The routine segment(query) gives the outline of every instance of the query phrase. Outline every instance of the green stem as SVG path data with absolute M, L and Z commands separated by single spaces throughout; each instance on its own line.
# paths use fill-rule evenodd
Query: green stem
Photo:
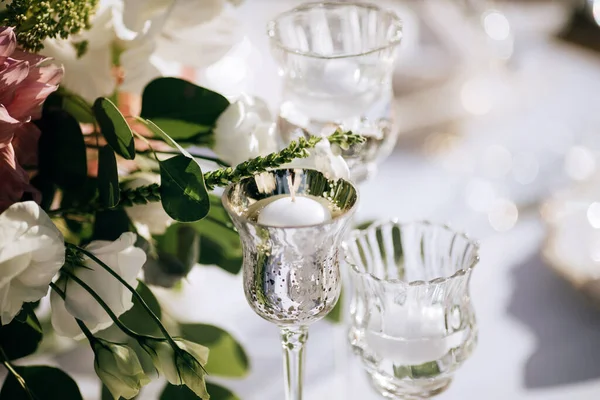
M 103 262 L 92 253 L 80 247 L 67 243 L 66 246 L 80 252 L 86 255 L 109 273 L 129 290 L 135 298 L 139 301 L 140 305 L 144 308 L 148 315 L 152 318 L 174 350 L 178 350 L 179 348 L 161 321 L 150 308 L 140 294 L 126 281 L 110 267 Z
M 225 167 L 229 167 L 228 163 L 218 158 L 199 154 L 190 152 L 190 154 L 195 158 L 201 159 L 213 162 L 221 166 Z M 170 154 L 177 155 L 182 153 L 178 150 L 172 149 L 174 150 L 168 149 L 170 150 L 136 150 L 136 154 L 140 154 L 144 155 L 151 154 Z M 92 149 L 98 149 L 104 146 L 100 146 L 91 144 L 87 144 L 86 147 Z
M 3 364 L 7 369 L 14 377 L 23 389 L 27 394 L 30 400 L 35 400 L 35 398 L 28 387 L 23 377 L 16 371 L 14 367 L 10 362 L 3 348 L 0 345 L 0 358 Z
M 94 299 L 105 311 L 113 321 L 117 327 L 123 331 L 127 335 L 137 340 L 144 339 L 144 336 L 138 334 L 127 327 L 122 323 L 106 303 L 93 289 L 74 274 L 66 268 L 61 271 L 64 273 L 71 279 L 78 284 L 91 295 Z

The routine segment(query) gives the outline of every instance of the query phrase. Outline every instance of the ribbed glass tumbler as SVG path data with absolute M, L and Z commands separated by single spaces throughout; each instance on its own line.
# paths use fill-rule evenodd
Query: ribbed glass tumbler
M 432 397 L 442 392 L 448 387 L 457 368 L 468 358 L 475 346 L 477 335 L 475 317 L 469 294 L 470 273 L 478 261 L 478 245 L 463 234 L 456 233 L 447 227 L 426 222 L 403 224 L 393 221 L 375 223 L 365 230 L 354 231 L 346 243 L 346 260 L 349 266 L 353 293 L 349 339 L 355 354 L 359 356 L 376 390 L 385 397 L 396 399 L 420 399 Z

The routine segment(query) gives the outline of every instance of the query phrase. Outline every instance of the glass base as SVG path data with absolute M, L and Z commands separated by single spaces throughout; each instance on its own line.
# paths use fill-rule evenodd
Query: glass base
M 430 379 L 419 381 L 411 381 L 405 385 L 399 384 L 397 380 L 392 380 L 387 376 L 375 372 L 373 373 L 367 373 L 370 379 L 371 384 L 380 394 L 389 399 L 404 400 L 419 400 L 431 398 L 445 391 L 450 385 L 452 381 L 452 377 L 441 377 L 434 379 Z

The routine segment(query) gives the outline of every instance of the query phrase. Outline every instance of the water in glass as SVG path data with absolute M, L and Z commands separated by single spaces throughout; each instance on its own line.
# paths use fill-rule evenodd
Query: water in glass
M 354 147 L 344 152 L 354 177 L 359 180 L 364 179 L 375 166 L 375 161 L 388 155 L 395 142 L 391 111 L 392 95 L 391 77 L 395 50 L 401 39 L 401 24 L 396 16 L 373 5 L 346 3 L 314 3 L 305 5 L 281 15 L 269 24 L 268 33 L 271 39 L 273 53 L 280 66 L 280 72 L 283 77 L 283 90 L 279 116 L 279 128 L 283 139 L 288 142 L 302 135 L 320 134 L 329 127 L 333 129 L 340 127 L 368 137 L 365 145 Z

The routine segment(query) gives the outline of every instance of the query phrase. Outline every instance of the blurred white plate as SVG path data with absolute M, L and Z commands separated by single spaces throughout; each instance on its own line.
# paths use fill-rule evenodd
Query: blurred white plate
M 550 267 L 596 304 L 600 306 L 600 176 L 579 186 L 557 194 L 542 206 L 542 217 L 547 227 L 547 236 L 542 249 L 542 256 Z

